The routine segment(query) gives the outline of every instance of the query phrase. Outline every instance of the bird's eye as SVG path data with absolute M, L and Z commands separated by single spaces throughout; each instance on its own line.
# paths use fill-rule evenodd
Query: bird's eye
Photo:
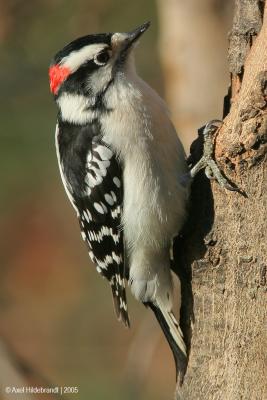
M 106 50 L 103 51 L 97 54 L 94 58 L 95 65 L 96 64 L 102 66 L 106 64 L 110 58 L 110 53 Z

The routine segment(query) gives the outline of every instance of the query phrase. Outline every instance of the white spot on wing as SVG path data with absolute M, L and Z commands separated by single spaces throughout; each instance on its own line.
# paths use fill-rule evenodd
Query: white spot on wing
M 113 154 L 111 150 L 107 147 L 102 145 L 98 145 L 95 150 L 97 151 L 99 155 L 102 160 L 110 160 L 112 158 Z
M 107 211 L 107 208 L 104 203 L 101 202 L 100 204 L 102 207 L 104 211 L 104 213 L 107 213 L 108 209 Z
M 113 180 L 114 183 L 119 189 L 121 185 L 121 183 L 118 177 L 114 177 Z
M 107 203 L 112 206 L 114 204 L 114 200 L 110 194 L 105 194 L 105 196 L 104 196 Z
M 111 194 L 114 201 L 115 203 L 117 200 L 117 198 L 114 192 L 112 191 L 111 190 Z
M 83 240 L 85 241 L 86 239 L 86 235 L 84 231 L 81 231 L 81 235 Z
M 104 213 L 103 207 L 99 203 L 95 202 L 94 204 L 94 208 L 101 214 L 105 214 Z
M 125 310 L 126 311 L 127 311 L 127 307 L 125 302 L 120 298 L 120 308 Z
M 115 244 L 119 243 L 120 237 L 120 233 L 117 234 L 113 232 L 112 228 L 111 228 L 104 226 L 103 225 L 100 231 L 96 233 L 96 232 L 89 231 L 88 233 L 89 237 L 89 240 L 94 241 L 101 243 L 101 242 L 105 236 L 108 237 L 108 236 L 112 237 L 113 240 Z
M 111 214 L 113 218 L 117 218 L 120 213 L 121 209 L 120 210 L 120 206 L 118 206 L 115 208 L 116 209 L 112 211 Z
M 92 174 L 89 172 L 87 176 L 87 180 L 90 188 L 92 188 L 102 183 L 103 179 L 100 174 L 97 174 L 96 172 L 96 177 Z M 93 168 L 89 168 L 92 169 L 93 171 Z
M 89 224 L 89 217 L 86 211 L 84 211 L 83 214 L 84 217 Z
M 105 270 L 109 267 L 107 266 L 113 263 L 113 260 L 111 256 L 107 255 L 103 260 L 100 260 L 96 258 L 93 260 L 97 263 L 99 270 L 97 271 Z
M 123 261 L 122 260 L 121 256 L 116 255 L 116 253 L 114 252 L 112 252 L 112 257 L 114 261 L 118 264 L 119 264 Z
M 108 167 L 110 166 L 110 161 L 106 160 L 100 160 L 94 159 L 94 163 L 95 161 L 98 165 L 98 169 L 94 167 L 93 167 L 96 174 L 99 174 L 104 177 L 105 175 L 106 177 Z M 91 166 L 90 168 L 92 168 Z

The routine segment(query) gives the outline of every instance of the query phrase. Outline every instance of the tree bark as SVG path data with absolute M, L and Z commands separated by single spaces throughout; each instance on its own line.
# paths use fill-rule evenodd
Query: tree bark
M 216 136 L 215 156 L 221 168 L 230 181 L 235 183 L 245 194 L 226 191 L 215 182 L 209 183 L 203 175 L 198 176 L 192 186 L 192 195 L 188 221 L 181 238 L 176 242 L 175 255 L 177 270 L 182 282 L 182 298 L 181 323 L 189 349 L 189 362 L 183 386 L 177 386 L 175 399 L 184 400 L 240 400 L 260 400 L 267 399 L 267 336 L 266 332 L 267 254 L 267 117 L 266 109 L 267 89 L 267 4 L 257 0 L 237 0 L 233 27 L 230 37 L 229 57 L 231 78 L 231 86 L 225 102 L 224 124 Z

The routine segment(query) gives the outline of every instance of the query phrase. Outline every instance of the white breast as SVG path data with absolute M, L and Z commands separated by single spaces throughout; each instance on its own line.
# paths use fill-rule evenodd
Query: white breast
M 145 243 L 149 246 L 161 247 L 166 245 L 179 230 L 183 222 L 185 213 L 185 203 L 189 191 L 180 185 L 180 178 L 187 170 L 184 151 L 169 117 L 165 105 L 156 93 L 136 76 L 131 81 L 122 79 L 113 86 L 107 97 L 108 106 L 114 110 L 101 120 L 104 134 L 104 140 L 112 145 L 120 155 L 124 166 L 124 192 L 123 223 L 126 242 L 131 249 Z

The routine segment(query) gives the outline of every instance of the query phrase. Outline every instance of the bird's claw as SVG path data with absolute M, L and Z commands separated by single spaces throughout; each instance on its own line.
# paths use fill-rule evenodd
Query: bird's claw
M 194 167 L 190 171 L 190 175 L 192 179 L 201 169 L 205 169 L 205 174 L 208 179 L 213 179 L 217 181 L 220 186 L 228 190 L 232 191 L 236 191 L 241 192 L 238 188 L 232 185 L 222 174 L 218 166 L 213 157 L 214 153 L 214 142 L 213 137 L 214 133 L 219 129 L 218 124 L 222 125 L 222 121 L 218 120 L 213 120 L 208 122 L 205 127 L 203 131 L 204 142 L 203 149 L 203 155 Z

